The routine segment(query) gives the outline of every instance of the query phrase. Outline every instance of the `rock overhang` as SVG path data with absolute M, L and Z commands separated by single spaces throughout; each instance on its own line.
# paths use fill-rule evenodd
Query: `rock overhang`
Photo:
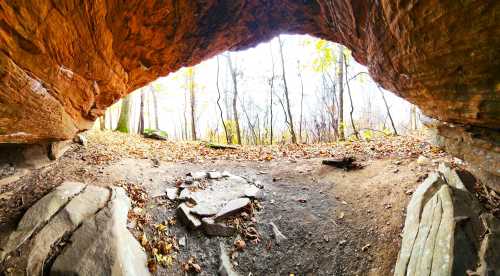
M 283 1 L 129 1 L 122 3 L 110 0 L 57 2 L 43 0 L 38 1 L 8 1 L 0 3 L 0 143 L 31 143 L 72 138 L 75 133 L 89 128 L 94 120 L 109 106 L 127 94 L 160 76 L 164 76 L 184 66 L 194 65 L 225 50 L 238 50 L 253 46 L 281 33 L 307 34 L 343 44 L 350 48 L 356 60 L 367 66 L 372 77 L 384 87 L 419 106 L 424 113 L 439 120 L 498 131 L 500 108 L 500 2 L 414 1 L 386 0 L 382 1 L 333 0 Z

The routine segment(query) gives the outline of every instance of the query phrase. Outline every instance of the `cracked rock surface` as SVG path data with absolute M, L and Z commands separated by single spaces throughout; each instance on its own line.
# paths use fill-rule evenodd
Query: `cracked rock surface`
M 71 275 L 149 275 L 146 266 L 146 255 L 138 243 L 126 228 L 128 210 L 130 206 L 130 201 L 122 188 L 106 188 L 74 182 L 66 182 L 47 195 L 31 207 L 22 218 L 16 231 L 12 233 L 3 249 L 2 258 L 4 265 L 12 262 L 24 264 L 24 273 L 28 275 L 50 275 Z
M 498 261 L 494 261 L 494 251 L 492 246 L 498 245 L 498 222 L 496 222 L 496 230 L 488 230 L 488 226 L 495 225 L 496 218 L 487 213 L 481 215 L 484 211 L 477 200 L 470 193 L 455 170 L 441 162 L 437 171 L 429 176 L 416 190 L 408 206 L 401 247 L 395 269 L 394 276 L 413 275 L 469 275 L 479 267 L 478 274 L 472 275 L 497 275 L 488 273 L 492 271 L 499 271 Z M 487 235 L 482 237 L 486 229 Z

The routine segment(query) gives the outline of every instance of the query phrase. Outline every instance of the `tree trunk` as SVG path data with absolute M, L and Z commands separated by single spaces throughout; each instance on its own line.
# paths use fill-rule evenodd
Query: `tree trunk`
M 196 125 L 196 101 L 194 76 L 195 72 L 193 67 L 190 75 L 189 73 L 190 80 L 189 84 L 190 96 L 191 117 L 191 136 L 192 140 L 197 140 Z
M 106 117 L 105 119 L 105 114 L 103 115 L 100 117 L 99 116 L 100 130 L 103 131 L 104 131 L 106 127 L 105 128 Z
M 129 133 L 129 120 L 130 110 L 131 94 L 128 95 L 122 99 L 121 109 L 119 118 L 116 130 L 125 133 Z
M 220 69 L 219 60 L 219 56 L 217 56 L 217 73 L 216 86 L 218 94 L 217 103 L 218 108 L 219 108 L 221 120 L 224 130 L 227 144 L 231 144 L 232 142 L 228 134 L 227 127 L 225 123 L 222 109 L 220 103 L 221 95 L 219 85 L 219 73 Z
M 413 130 L 417 130 L 417 121 L 416 106 L 412 104 L 410 110 L 410 129 Z
M 348 76 L 348 68 L 347 57 L 344 56 L 345 64 L 345 72 L 346 84 L 348 92 L 350 103 L 351 108 L 350 111 L 350 119 L 354 134 L 357 140 L 358 139 L 359 141 L 360 137 L 355 124 L 353 118 L 354 107 L 351 93 Z
M 237 75 L 236 68 L 234 68 L 232 63 L 230 54 L 228 54 L 227 57 L 229 67 L 233 83 L 233 100 L 232 102 L 233 114 L 236 127 L 237 140 L 237 144 L 241 145 L 241 135 L 239 121 L 237 107 L 237 99 L 238 95 L 237 80 Z
M 301 90 L 300 111 L 299 128 L 299 140 L 301 144 L 302 142 L 302 133 L 303 115 L 303 109 L 304 91 L 304 87 L 303 82 L 300 65 L 300 61 L 297 61 L 298 72 L 299 80 L 300 78 Z
M 283 80 L 285 97 L 287 109 L 288 116 L 289 120 L 288 119 L 290 131 L 292 138 L 292 143 L 297 144 L 297 140 L 294 128 L 291 110 L 287 83 L 286 80 L 285 67 L 284 63 L 283 48 L 283 44 L 281 40 L 280 36 L 278 36 L 279 45 L 281 61 L 282 69 Z
M 159 116 L 158 103 L 158 99 L 156 94 L 156 90 L 154 89 L 153 85 L 150 85 L 150 88 L 153 99 L 154 111 L 154 116 L 155 118 L 154 123 L 154 127 L 155 129 L 159 129 Z
M 272 49 L 272 45 L 270 42 L 270 50 L 272 66 L 272 76 L 269 82 L 270 82 L 270 143 L 272 146 L 273 142 L 273 90 L 275 75 L 275 66 L 273 53 Z
M 395 135 L 398 135 L 394 122 L 391 115 L 389 107 L 385 98 L 385 97 L 384 93 L 380 87 L 380 86 L 377 85 L 377 87 L 381 94 L 383 99 L 384 104 L 386 108 L 388 117 L 389 117 L 393 130 Z
M 139 115 L 138 130 L 139 134 L 143 134 L 144 133 L 145 125 L 144 106 L 145 100 L 145 93 L 144 89 L 141 89 L 140 94 L 140 106 Z
M 344 90 L 343 85 L 343 79 L 344 79 L 343 75 L 344 55 L 343 56 L 344 47 L 340 45 L 339 46 L 338 66 L 337 70 L 338 76 L 338 86 L 339 94 L 338 98 L 339 102 L 339 112 L 338 117 L 339 121 L 338 125 L 339 131 L 339 138 L 341 141 L 345 140 L 344 128 L 343 107 L 343 94 Z

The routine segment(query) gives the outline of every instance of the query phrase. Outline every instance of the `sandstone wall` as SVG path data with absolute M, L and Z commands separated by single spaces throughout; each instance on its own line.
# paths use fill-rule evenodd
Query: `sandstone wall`
M 183 66 L 194 65 L 222 51 L 242 49 L 266 40 L 280 33 L 306 33 L 344 44 L 352 50 L 355 58 L 367 66 L 373 78 L 387 88 L 416 104 L 428 115 L 444 121 L 498 129 L 500 109 L 500 1 L 333 0 L 217 1 L 213 0 L 201 1 L 104 0 L 88 1 L 13 0 L 0 2 L 0 142 L 30 143 L 71 138 L 75 132 L 86 129 L 106 108 L 128 93 Z

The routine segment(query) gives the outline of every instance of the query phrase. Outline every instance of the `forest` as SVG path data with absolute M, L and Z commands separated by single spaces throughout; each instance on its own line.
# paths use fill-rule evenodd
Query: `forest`
M 131 133 L 160 132 L 172 140 L 200 140 L 226 144 L 267 145 L 277 143 L 324 143 L 346 140 L 368 140 L 375 136 L 406 134 L 419 129 L 421 114 L 416 106 L 383 89 L 372 80 L 366 68 L 356 62 L 347 48 L 342 45 L 303 35 L 281 35 L 252 49 L 236 52 L 225 52 L 196 66 L 182 69 L 133 92 L 109 108 L 99 120 L 99 128 Z

